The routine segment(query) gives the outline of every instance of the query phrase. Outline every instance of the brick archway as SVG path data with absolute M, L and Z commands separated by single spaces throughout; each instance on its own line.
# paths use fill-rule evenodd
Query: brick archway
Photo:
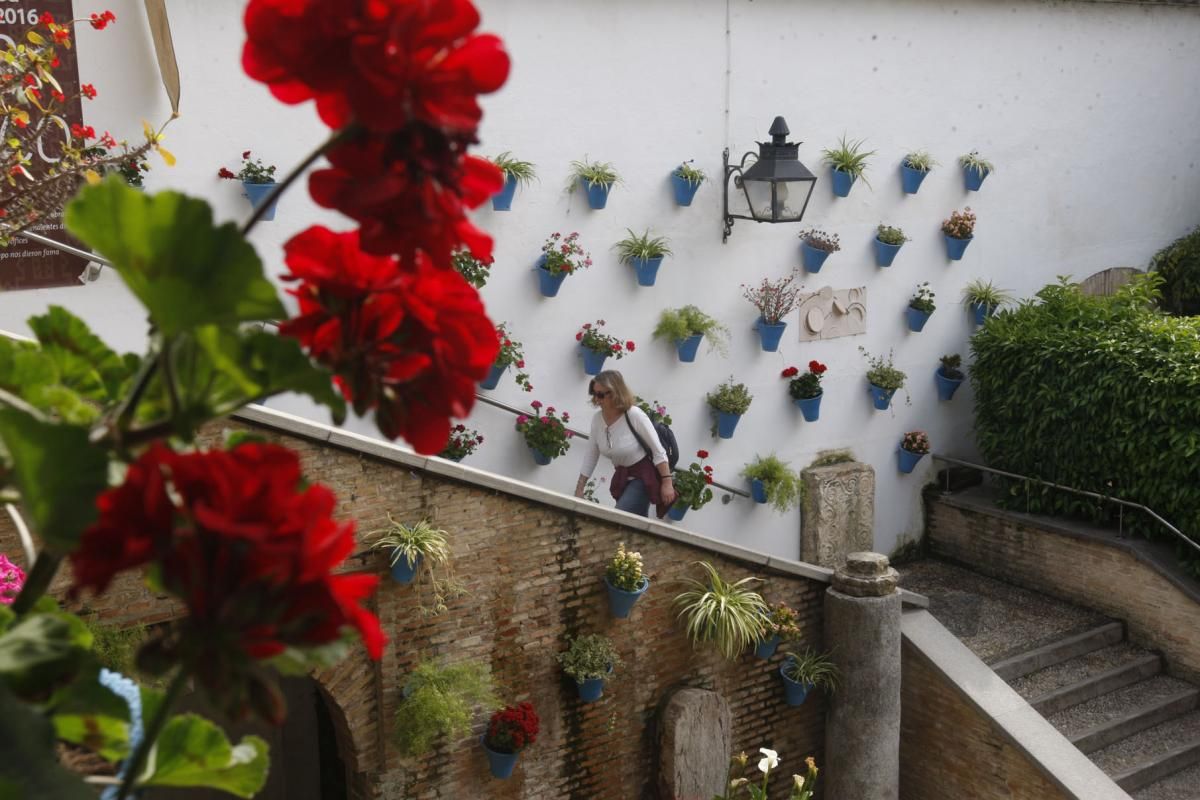
M 374 797 L 372 776 L 377 775 L 382 767 L 384 749 L 378 715 L 380 688 L 378 665 L 372 662 L 361 647 L 356 647 L 349 655 L 336 665 L 313 675 L 332 722 L 339 755 L 346 769 L 347 796 L 352 800 L 367 800 Z

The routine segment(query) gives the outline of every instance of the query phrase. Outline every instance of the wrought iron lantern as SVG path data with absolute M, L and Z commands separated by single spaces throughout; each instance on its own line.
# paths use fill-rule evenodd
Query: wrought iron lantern
M 783 117 L 777 115 L 769 131 L 771 142 L 759 142 L 759 153 L 748 152 L 743 156 L 740 164 L 731 164 L 729 148 L 724 149 L 724 241 L 729 237 L 735 218 L 771 223 L 799 222 L 803 217 L 817 180 L 808 168 L 798 160 L 799 142 L 787 142 L 786 138 L 790 132 Z M 747 168 L 747 160 L 752 158 L 753 162 Z

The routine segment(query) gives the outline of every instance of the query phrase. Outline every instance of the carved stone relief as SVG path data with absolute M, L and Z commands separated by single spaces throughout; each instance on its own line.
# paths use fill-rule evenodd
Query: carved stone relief
M 872 550 L 874 542 L 873 529 L 874 520 L 873 507 L 875 484 L 874 469 L 870 466 L 856 461 L 802 470 L 805 493 L 801 542 L 801 560 L 834 569 L 841 566 L 849 553 Z
M 800 330 L 800 341 L 815 341 L 862 334 L 866 332 L 866 287 L 861 287 L 835 290 L 828 285 L 815 292 L 801 295 L 799 306 Z

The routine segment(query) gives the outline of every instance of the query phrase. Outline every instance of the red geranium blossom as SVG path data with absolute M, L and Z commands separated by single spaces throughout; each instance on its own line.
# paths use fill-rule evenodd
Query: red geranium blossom
M 95 88 L 92 84 L 83 84 L 81 87 L 81 95 L 88 99 L 95 99 L 97 96 L 97 92 Z
M 340 389 L 361 416 L 374 408 L 378 428 L 389 438 L 403 436 L 419 453 L 434 454 L 444 449 L 450 433 L 450 416 L 466 417 L 474 403 L 475 383 L 487 376 L 499 350 L 499 340 L 475 289 L 455 271 L 435 269 L 424 255 L 420 255 L 406 268 L 394 257 L 370 255 L 359 248 L 359 232 L 337 233 L 315 225 L 285 244 L 285 260 L 291 271 L 284 279 L 302 281 L 292 292 L 300 301 L 300 315 L 282 325 L 279 332 L 298 339 L 315 359 L 335 371 Z
M 809 361 L 809 371 L 816 375 L 820 375 L 827 371 L 827 367 L 816 360 Z
M 116 15 L 111 11 L 106 9 L 102 14 L 92 13 L 90 16 L 90 24 L 94 29 L 101 30 L 105 28 L 108 24 L 116 21 Z
M 781 378 L 789 378 L 793 377 L 798 374 L 799 370 L 794 366 L 790 366 L 781 372 Z
M 518 753 L 525 747 L 534 743 L 540 730 L 540 720 L 532 704 L 523 701 L 517 707 L 509 706 L 493 714 L 488 724 L 485 741 L 486 745 L 495 752 L 506 753 Z
M 697 457 L 704 459 L 709 456 L 709 452 L 705 450 L 697 450 Z

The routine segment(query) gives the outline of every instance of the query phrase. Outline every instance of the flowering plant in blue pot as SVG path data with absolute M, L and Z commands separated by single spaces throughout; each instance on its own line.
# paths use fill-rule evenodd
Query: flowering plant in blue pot
M 961 260 L 967 247 L 974 238 L 974 230 L 976 222 L 976 216 L 969 206 L 962 211 L 954 211 L 949 218 L 942 223 L 942 231 L 944 235 L 948 258 L 952 260 Z
M 763 278 L 757 286 L 742 285 L 743 295 L 760 312 L 754 326 L 759 334 L 762 349 L 767 352 L 776 352 L 788 323 L 783 319 L 796 307 L 799 300 L 800 288 L 793 285 L 794 273 L 777 280 Z
M 671 518 L 677 521 L 682 519 L 688 509 L 698 510 L 713 499 L 713 493 L 710 487 L 714 480 L 712 467 L 702 463 L 709 455 L 708 451 L 701 449 L 696 454 L 699 461 L 694 461 L 685 469 L 675 469 L 673 482 L 677 493 L 677 498 L 668 513 Z
M 639 552 L 626 550 L 624 542 L 620 542 L 616 552 L 606 567 L 604 582 L 608 591 L 610 611 L 617 618 L 627 618 L 636 602 L 649 589 L 649 578 L 644 574 L 642 557 Z
M 929 286 L 929 282 L 924 282 L 917 287 L 906 310 L 906 316 L 909 329 L 914 332 L 920 332 L 936 308 L 935 299 L 935 294 Z
M 219 168 L 218 175 L 221 179 L 240 180 L 243 184 L 244 191 L 253 208 L 258 208 L 276 188 L 275 175 L 276 167 L 272 165 L 265 165 L 260 158 L 251 158 L 251 150 L 242 152 L 242 168 L 236 173 L 224 167 Z M 260 219 L 267 221 L 274 219 L 276 201 L 272 200 Z
M 523 702 L 515 706 L 508 706 L 494 713 L 482 738 L 482 744 L 487 754 L 492 775 L 497 778 L 506 779 L 510 777 L 520 754 L 524 749 L 534 743 L 540 731 L 540 720 L 532 704 L 528 702 Z
M 897 390 L 903 387 L 907 377 L 905 373 L 894 366 L 893 354 L 890 350 L 887 357 L 870 355 L 864 348 L 860 347 L 860 352 L 868 359 L 869 367 L 866 376 L 869 383 L 874 407 L 878 410 L 887 410 L 890 406 L 892 397 Z
M 822 229 L 811 228 L 800 233 L 802 262 L 805 270 L 810 273 L 815 273 L 819 272 L 828 256 L 840 250 L 840 241 L 838 235 L 825 233 Z
M 591 323 L 584 323 L 575 337 L 579 345 L 584 362 L 585 374 L 596 375 L 603 369 L 604 363 L 609 356 L 620 360 L 625 354 L 634 352 L 636 346 L 633 340 L 622 341 L 617 337 L 602 332 L 601 328 L 606 325 L 605 320 L 601 319 Z
M 503 188 L 491 197 L 493 210 L 500 211 L 507 211 L 511 209 L 511 204 L 517 187 L 526 185 L 536 178 L 535 164 L 514 158 L 510 152 L 506 151 L 489 160 L 503 173 L 504 182 Z
M 707 177 L 703 171 L 692 166 L 692 161 L 688 160 L 681 163 L 671 174 L 671 180 L 676 203 L 680 206 L 690 206 L 695 194 Z
M 531 392 L 533 388 L 529 374 L 525 372 L 526 364 L 524 357 L 522 343 L 512 336 L 505 321 L 496 325 L 496 332 L 500 345 L 497 357 L 488 376 L 479 384 L 481 388 L 489 390 L 495 389 L 504 372 L 511 366 L 517 370 L 514 376 L 515 383 L 527 392 Z
M 905 432 L 898 452 L 899 468 L 902 473 L 911 473 L 923 456 L 929 453 L 931 448 L 928 434 L 920 430 Z
M 605 208 L 610 190 L 615 184 L 623 182 L 612 163 L 604 162 L 591 162 L 585 159 L 581 161 L 572 161 L 568 189 L 572 189 L 577 184 L 583 188 L 587 197 L 589 205 L 593 210 L 600 210 Z
M 445 448 L 438 453 L 439 457 L 457 462 L 461 461 L 467 456 L 473 453 L 478 446 L 484 442 L 484 437 L 476 430 L 467 428 L 464 424 L 459 423 L 452 428 L 450 437 Z
M 785 603 L 780 602 L 771 605 L 764 619 L 763 638 L 756 644 L 755 655 L 760 658 L 767 659 L 773 656 L 779 644 L 786 641 L 794 641 L 800 636 L 799 617 L 798 613 Z
M 565 277 L 592 266 L 590 254 L 586 252 L 578 242 L 579 236 L 578 232 L 573 232 L 564 237 L 558 232 L 554 232 L 542 246 L 542 253 L 536 264 L 539 277 L 539 285 L 542 295 L 548 297 L 556 296 Z
M 815 360 L 810 360 L 807 372 L 800 374 L 796 367 L 790 366 L 781 371 L 781 377 L 789 381 L 788 391 L 794 402 L 800 409 L 805 420 L 811 422 L 819 420 L 820 406 L 823 393 L 820 383 L 822 376 L 827 370 L 827 366 Z
M 552 405 L 542 413 L 543 404 L 535 399 L 531 404 L 533 415 L 521 414 L 516 419 L 515 428 L 523 437 L 536 463 L 540 466 L 548 465 L 554 458 L 566 453 L 569 449 L 573 432 L 567 429 L 565 424 L 570 420 L 569 413 L 563 412 L 560 418 Z

